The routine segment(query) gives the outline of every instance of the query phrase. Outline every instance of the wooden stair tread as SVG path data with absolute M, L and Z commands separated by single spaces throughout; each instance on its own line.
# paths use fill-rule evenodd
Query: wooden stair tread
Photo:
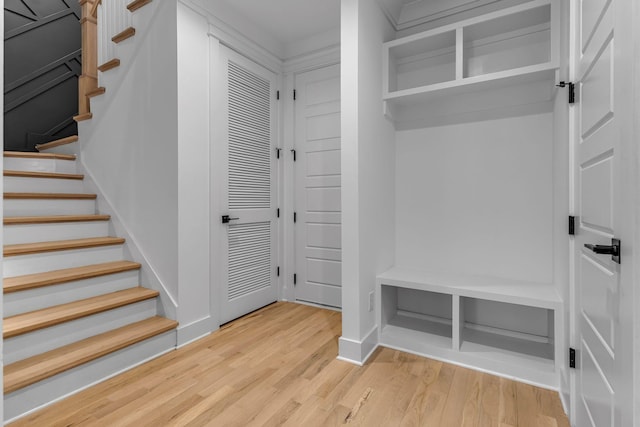
M 4 367 L 4 393 L 7 394 L 47 378 L 76 367 L 144 340 L 176 328 L 178 323 L 172 320 L 156 316 L 64 346 L 36 356 L 13 363 Z
M 70 174 L 62 173 L 44 172 L 22 171 L 16 170 L 3 170 L 3 176 L 10 177 L 42 178 L 60 179 L 77 180 L 83 180 L 85 175 L 79 174 Z
M 98 70 L 102 72 L 104 72 L 117 67 L 120 65 L 120 60 L 116 58 L 115 58 L 111 60 L 110 60 L 99 66 L 98 65 Z
M 125 238 L 113 237 L 100 237 L 96 238 L 90 238 L 54 241 L 19 244 L 4 245 L 3 251 L 5 257 L 11 256 L 31 254 L 47 252 L 80 249 L 121 244 L 125 242 Z
M 86 96 L 90 98 L 104 94 L 106 92 L 106 88 L 104 87 L 99 87 L 86 93 Z
M 133 12 L 137 10 L 150 3 L 153 0 L 135 0 L 133 1 L 127 5 L 127 9 L 131 12 Z
M 92 118 L 92 113 L 88 112 L 90 113 L 85 113 L 77 115 L 73 117 L 74 121 L 78 122 L 88 120 Z
M 7 339 L 13 337 L 66 322 L 106 311 L 145 300 L 154 298 L 160 295 L 158 291 L 140 287 L 136 287 L 76 301 L 26 313 L 8 317 L 3 320 L 3 338 Z
M 4 199 L 97 199 L 97 194 L 75 193 L 33 193 L 11 192 L 4 192 Z
M 77 135 L 73 135 L 68 137 L 48 142 L 49 143 L 40 144 L 36 145 L 35 148 L 40 151 L 40 150 L 44 150 L 53 148 L 64 145 L 73 143 L 78 141 L 78 139 L 79 139 Z
M 54 223 L 75 222 L 103 221 L 107 221 L 110 219 L 110 215 L 55 215 L 51 216 L 28 216 L 4 217 L 3 220 L 4 225 L 36 224 Z
M 129 27 L 112 37 L 112 41 L 115 43 L 119 43 L 135 35 L 136 32 L 134 27 Z
M 29 158 L 48 159 L 67 160 L 72 161 L 76 160 L 76 156 L 71 154 L 46 153 L 32 152 L 4 151 L 4 157 L 9 158 Z
M 3 278 L 3 293 L 10 293 L 32 289 L 52 285 L 92 278 L 111 274 L 140 269 L 141 265 L 140 263 L 125 260 L 119 261 L 88 265 L 80 267 L 70 268 L 19 276 Z

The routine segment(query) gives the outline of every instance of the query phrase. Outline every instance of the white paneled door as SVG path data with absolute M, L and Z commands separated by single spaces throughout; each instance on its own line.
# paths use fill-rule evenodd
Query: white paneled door
M 222 247 L 222 282 L 220 300 L 220 323 L 227 322 L 277 300 L 277 290 L 275 278 L 276 264 L 275 166 L 274 157 L 276 128 L 275 91 L 275 75 L 257 64 L 227 48 L 221 48 L 220 73 L 225 77 L 226 87 L 221 94 L 225 102 L 217 104 L 222 106 L 222 120 L 213 121 L 224 128 L 218 164 L 221 169 L 218 174 L 223 181 L 221 198 L 224 204 L 219 220 L 225 229 L 222 233 L 225 237 Z
M 616 427 L 631 426 L 633 387 L 633 323 L 627 308 L 633 298 L 632 215 L 633 209 L 628 184 L 630 177 L 626 165 L 632 153 L 629 137 L 625 132 L 633 106 L 630 92 L 624 89 L 631 83 L 630 66 L 632 52 L 626 39 L 630 26 L 627 20 L 631 13 L 632 0 L 586 0 L 574 2 L 578 5 L 575 33 L 578 37 L 575 43 L 576 57 L 577 101 L 574 111 L 576 119 L 574 160 L 575 164 L 575 209 L 578 221 L 575 239 L 575 310 L 573 316 L 577 355 L 575 382 L 575 426 Z
M 296 75 L 295 128 L 295 147 L 296 151 L 295 174 L 295 208 L 296 214 L 295 239 L 296 275 L 295 300 L 341 308 L 341 149 L 340 126 L 340 66 L 336 65 Z

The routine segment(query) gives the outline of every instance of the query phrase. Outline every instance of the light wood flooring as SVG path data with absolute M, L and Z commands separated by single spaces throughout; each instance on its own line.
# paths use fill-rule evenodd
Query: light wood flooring
M 11 424 L 15 426 L 287 426 L 301 427 L 345 425 L 362 426 L 475 426 L 520 427 L 569 426 L 561 406 L 557 393 L 467 369 L 385 348 L 379 348 L 363 368 L 336 359 L 341 328 L 341 313 L 290 303 L 277 303 L 229 324 L 207 337 L 82 392 Z

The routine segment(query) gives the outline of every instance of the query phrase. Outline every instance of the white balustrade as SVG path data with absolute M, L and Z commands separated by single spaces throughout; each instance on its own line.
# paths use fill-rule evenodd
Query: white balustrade
M 117 44 L 112 41 L 112 38 L 126 29 L 132 26 L 132 15 L 126 7 L 129 0 L 103 0 L 98 8 L 98 65 L 101 65 L 117 57 Z

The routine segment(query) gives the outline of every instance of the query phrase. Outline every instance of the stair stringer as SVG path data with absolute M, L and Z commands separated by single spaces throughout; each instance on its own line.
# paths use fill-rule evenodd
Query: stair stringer
M 103 214 L 107 214 L 111 216 L 110 222 L 111 234 L 125 238 L 124 248 L 125 258 L 137 262 L 141 264 L 140 275 L 140 282 L 144 287 L 155 290 L 159 292 L 158 315 L 177 321 L 177 310 L 178 304 L 175 297 L 170 293 L 162 280 L 153 265 L 143 251 L 140 244 L 124 223 L 121 216 L 110 201 L 103 190 L 96 182 L 92 174 L 86 167 L 80 155 L 77 164 L 79 172 L 85 175 L 84 182 L 85 190 L 97 195 L 96 203 L 97 211 Z

